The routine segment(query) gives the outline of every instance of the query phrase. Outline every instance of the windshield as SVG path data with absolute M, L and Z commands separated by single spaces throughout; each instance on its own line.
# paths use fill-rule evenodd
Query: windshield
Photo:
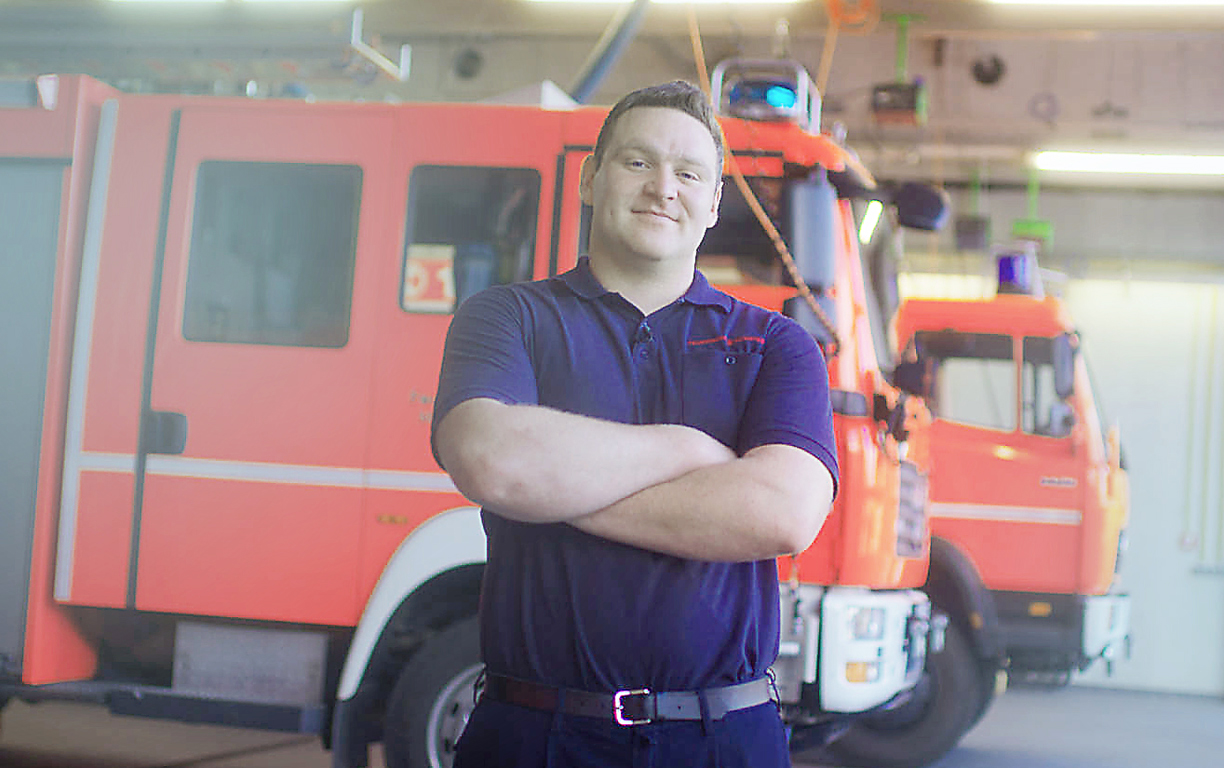
M 966 333 L 953 331 L 920 331 L 914 335 L 919 358 L 934 360 L 934 383 L 928 405 L 936 417 L 965 424 L 999 430 L 1012 431 L 1016 425 L 1016 378 L 1011 336 L 996 334 Z
M 1055 339 L 1050 337 L 1023 337 L 1020 341 L 1020 365 L 1018 382 L 1014 354 L 1014 338 L 1003 334 L 971 333 L 945 330 L 941 331 L 920 331 L 914 335 L 918 356 L 934 361 L 934 385 L 929 404 L 934 415 L 945 420 L 1009 432 L 1019 427 L 1024 433 L 1060 438 L 1068 436 L 1075 421 L 1072 405 L 1058 396 L 1055 381 Z

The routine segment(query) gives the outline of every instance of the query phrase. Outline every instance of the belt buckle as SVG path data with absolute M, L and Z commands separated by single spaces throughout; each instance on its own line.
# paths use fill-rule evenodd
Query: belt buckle
M 631 726 L 651 723 L 653 719 L 649 716 L 643 719 L 633 719 L 624 717 L 624 699 L 629 696 L 648 696 L 652 693 L 648 688 L 643 689 L 625 690 L 619 690 L 613 696 L 613 712 L 615 721 L 620 725 L 625 726 Z

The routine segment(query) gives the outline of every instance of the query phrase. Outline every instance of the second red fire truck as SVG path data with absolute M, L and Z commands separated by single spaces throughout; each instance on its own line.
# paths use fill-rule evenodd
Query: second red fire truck
M 896 318 L 896 336 L 907 355 L 919 362 L 929 380 L 923 388 L 934 417 L 931 432 L 931 561 L 926 589 L 938 612 L 949 616 L 945 649 L 928 660 L 938 677 L 976 694 L 949 706 L 944 716 L 961 718 L 970 726 L 982 716 L 994 696 L 999 672 L 1017 681 L 1062 685 L 1098 659 L 1108 665 L 1129 651 L 1129 599 L 1117 578 L 1129 511 L 1129 495 L 1117 427 L 1105 427 L 1074 323 L 1063 300 L 1044 294 L 1033 248 L 1020 243 L 997 253 L 998 294 L 988 299 L 905 299 Z M 858 720 L 848 737 L 832 747 L 837 753 L 862 739 L 874 749 L 875 765 L 907 765 L 915 734 L 904 709 Z

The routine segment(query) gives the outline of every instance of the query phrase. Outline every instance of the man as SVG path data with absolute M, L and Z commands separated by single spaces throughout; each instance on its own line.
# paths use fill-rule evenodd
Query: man
M 815 341 L 794 322 L 715 291 L 695 269 L 696 248 L 717 219 L 723 160 L 722 138 L 710 105 L 698 89 L 679 81 L 634 92 L 612 109 L 581 172 L 580 196 L 592 209 L 588 253 L 574 269 L 554 279 L 490 289 L 464 302 L 451 325 L 435 408 L 434 453 L 464 494 L 482 505 L 489 547 L 480 607 L 485 689 L 458 747 L 458 768 L 601 766 L 788 766 L 788 749 L 766 673 L 777 654 L 779 617 L 776 557 L 806 549 L 819 530 L 834 495 L 836 468 L 825 364 Z

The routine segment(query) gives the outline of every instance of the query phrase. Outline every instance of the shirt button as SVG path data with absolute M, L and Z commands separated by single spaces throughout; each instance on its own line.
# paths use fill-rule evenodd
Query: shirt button
M 649 355 L 649 350 L 643 347 L 639 352 L 639 358 L 646 359 Z
M 725 358 L 725 363 L 729 365 L 734 364 L 735 362 L 735 357 L 728 354 Z

